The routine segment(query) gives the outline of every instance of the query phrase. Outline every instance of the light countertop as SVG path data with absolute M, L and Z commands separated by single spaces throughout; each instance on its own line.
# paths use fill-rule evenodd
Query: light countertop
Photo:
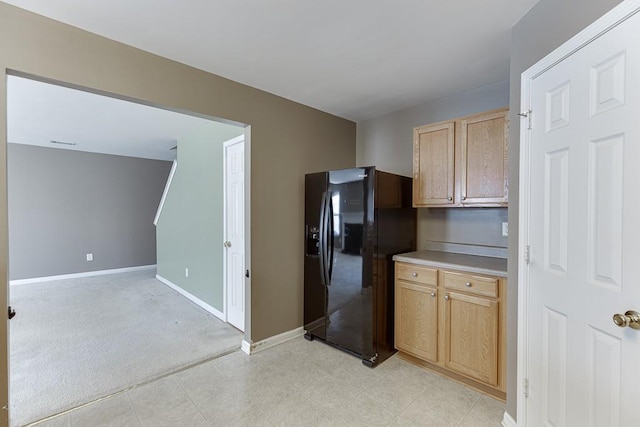
M 437 268 L 441 268 L 450 269 L 472 273 L 484 274 L 507 278 L 507 260 L 500 258 L 435 251 L 425 250 L 400 254 L 393 256 L 393 261 L 412 263 Z

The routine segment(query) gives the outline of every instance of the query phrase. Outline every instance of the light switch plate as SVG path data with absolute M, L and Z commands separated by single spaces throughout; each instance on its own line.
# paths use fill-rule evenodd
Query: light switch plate
M 502 222 L 502 236 L 508 236 L 508 222 Z

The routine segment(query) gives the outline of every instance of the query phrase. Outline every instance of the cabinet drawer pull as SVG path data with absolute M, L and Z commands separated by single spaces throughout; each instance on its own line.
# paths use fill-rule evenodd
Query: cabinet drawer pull
M 467 287 L 471 287 L 472 285 L 472 283 L 468 282 L 466 282 L 465 285 Z
M 418 276 L 417 272 L 413 272 L 411 273 L 412 277 L 417 277 Z
M 430 293 L 431 297 L 435 297 L 436 295 L 436 293 L 434 292 L 432 292 Z
M 447 295 L 445 295 L 444 300 L 447 301 L 449 300 L 449 296 Z

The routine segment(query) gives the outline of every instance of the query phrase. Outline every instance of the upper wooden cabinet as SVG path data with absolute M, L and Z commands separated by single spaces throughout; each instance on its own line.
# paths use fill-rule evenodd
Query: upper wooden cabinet
M 489 206 L 507 206 L 508 198 L 508 110 L 504 108 L 498 110 L 415 128 L 414 133 L 413 169 L 414 173 L 413 187 L 413 206 L 418 207 Z
M 454 122 L 447 122 L 433 125 L 425 126 L 414 129 L 414 140 L 413 169 L 414 173 L 413 186 L 413 206 L 434 205 L 449 205 L 454 203 L 454 138 L 455 132 Z

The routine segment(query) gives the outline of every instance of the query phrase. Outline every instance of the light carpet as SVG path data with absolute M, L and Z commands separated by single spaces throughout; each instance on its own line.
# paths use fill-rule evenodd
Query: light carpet
M 11 426 L 20 426 L 66 410 L 239 348 L 243 337 L 240 332 L 199 307 L 178 293 L 155 279 L 155 269 L 135 272 L 14 286 L 10 288 L 10 300 L 18 315 L 10 323 L 10 394 Z

